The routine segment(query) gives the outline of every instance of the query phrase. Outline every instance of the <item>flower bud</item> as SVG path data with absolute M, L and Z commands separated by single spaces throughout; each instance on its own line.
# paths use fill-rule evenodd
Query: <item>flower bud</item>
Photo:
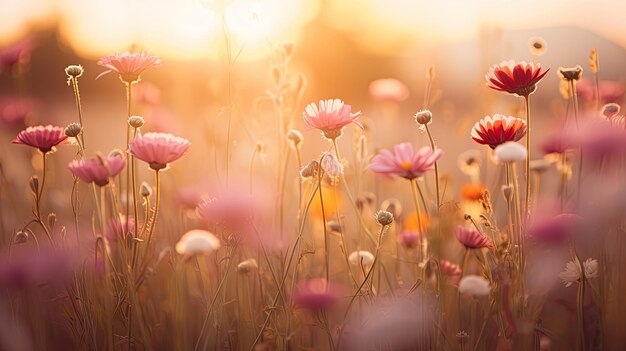
M 144 125 L 144 119 L 140 116 L 130 116 L 128 120 L 128 124 L 135 129 L 140 128 Z
M 28 232 L 24 231 L 18 231 L 15 236 L 14 239 L 14 243 L 17 244 L 22 244 L 27 242 L 29 238 L 29 236 Z
M 147 182 L 142 182 L 140 188 L 140 193 L 142 197 L 150 197 L 152 194 L 152 189 L 149 184 L 145 183 Z
M 37 176 L 32 176 L 29 181 L 29 184 L 32 192 L 37 195 L 39 190 L 39 180 Z
M 293 54 L 295 47 L 294 43 L 292 42 L 285 42 L 281 44 L 281 47 L 282 51 L 287 59 L 291 58 L 291 57 Z
M 425 125 L 431 123 L 432 119 L 432 113 L 428 110 L 423 110 L 417 112 L 414 117 L 416 122 L 421 125 Z
M 343 172 L 343 165 L 339 161 L 334 153 L 325 153 L 321 160 L 321 166 L 328 175 L 335 177 L 340 176 Z
M 69 137 L 77 137 L 82 131 L 82 126 L 78 123 L 70 123 L 65 129 L 65 135 Z
M 378 211 L 376 214 L 376 221 L 382 226 L 387 226 L 393 223 L 394 218 L 392 213 L 387 211 Z
M 119 149 L 113 149 L 108 155 L 108 157 L 121 157 L 123 158 L 125 154 L 123 153 L 125 152 Z
M 332 232 L 339 233 L 343 232 L 342 231 L 341 224 L 336 221 L 331 220 L 327 222 L 327 229 Z
M 563 79 L 564 79 L 568 81 L 577 81 L 581 79 L 583 71 L 583 69 L 580 65 L 576 65 L 578 66 L 565 68 L 563 67 L 559 67 L 558 71 L 558 75 Z
M 69 79 L 81 77 L 84 71 L 83 66 L 79 65 L 70 65 L 65 68 L 65 72 Z
M 502 188 L 502 192 L 506 200 L 509 201 L 511 200 L 512 196 L 513 189 L 512 186 L 508 185 L 503 185 Z
M 287 139 L 292 142 L 292 146 L 297 149 L 298 148 L 299 148 L 303 140 L 303 136 L 302 133 L 297 130 L 293 129 L 290 129 L 287 133 Z
M 391 212 L 394 217 L 394 218 L 398 218 L 401 216 L 402 212 L 402 205 L 399 200 L 394 198 L 390 198 L 390 199 L 385 200 L 381 203 L 380 208 L 382 210 L 386 211 Z
M 237 268 L 238 272 L 242 274 L 246 274 L 250 272 L 252 270 L 258 268 L 257 260 L 253 259 L 248 259 L 238 264 Z
M 602 113 L 606 118 L 610 119 L 614 117 L 619 113 L 621 109 L 619 104 L 613 103 L 607 103 L 609 104 L 605 104 L 602 108 Z
M 318 173 L 319 168 L 319 164 L 317 161 L 313 160 L 306 165 L 300 172 L 301 177 L 304 178 L 316 177 Z
M 57 217 L 55 213 L 50 213 L 47 218 L 48 224 L 50 228 L 53 228 L 56 222 Z

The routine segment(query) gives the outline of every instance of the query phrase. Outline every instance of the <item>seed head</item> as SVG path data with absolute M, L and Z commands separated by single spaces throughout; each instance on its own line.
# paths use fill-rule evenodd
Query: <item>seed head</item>
M 70 123 L 65 129 L 65 135 L 67 135 L 69 137 L 77 137 L 82 131 L 82 126 L 78 123 Z
M 393 215 L 391 212 L 385 211 L 378 211 L 376 214 L 376 221 L 382 226 L 387 226 L 393 223 L 394 219 Z
M 65 72 L 68 77 L 68 84 L 71 79 L 74 79 L 80 77 L 84 72 L 84 68 L 80 65 L 70 65 L 65 68 Z
M 152 189 L 148 183 L 144 182 L 142 182 L 140 188 L 140 192 L 142 197 L 150 197 L 152 194 Z
M 128 120 L 128 124 L 135 129 L 140 128 L 144 125 L 144 119 L 140 116 L 130 116 Z
M 576 65 L 578 66 L 565 68 L 563 67 L 559 67 L 558 72 L 559 76 L 563 79 L 569 81 L 577 81 L 581 79 L 583 71 L 583 69 L 580 65 Z
M 427 110 L 423 110 L 417 112 L 414 117 L 416 122 L 421 125 L 426 125 L 432 122 L 432 115 L 431 111 Z

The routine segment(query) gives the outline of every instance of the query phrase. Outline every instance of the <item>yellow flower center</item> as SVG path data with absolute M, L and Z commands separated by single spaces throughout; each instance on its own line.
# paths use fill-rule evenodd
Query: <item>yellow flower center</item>
M 402 162 L 401 165 L 402 168 L 408 171 L 411 170 L 412 166 L 412 162 L 408 161 L 404 161 L 406 162 Z

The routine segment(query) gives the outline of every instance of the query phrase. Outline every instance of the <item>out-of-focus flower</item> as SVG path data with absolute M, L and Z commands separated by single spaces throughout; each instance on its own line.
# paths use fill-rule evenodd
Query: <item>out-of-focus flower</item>
M 599 88 L 600 102 L 601 104 L 612 103 L 619 103 L 623 98 L 626 91 L 626 86 L 623 82 L 603 80 L 599 82 Z M 583 101 L 594 101 L 595 97 L 595 81 L 583 79 L 576 83 L 577 92 Z
M 126 234 L 132 232 L 134 229 L 135 223 L 132 217 L 127 218 L 124 214 L 119 214 L 110 221 L 106 228 L 105 237 L 109 243 L 113 243 L 115 240 L 117 234 L 120 238 L 124 238 Z
M 210 225 L 215 225 L 229 234 L 235 234 L 239 235 L 246 234 L 251 230 L 250 226 L 254 218 L 262 218 L 265 212 L 269 207 L 268 198 L 270 197 L 259 193 L 252 195 L 246 191 L 244 187 L 236 187 L 234 186 L 227 189 L 220 189 L 211 191 L 212 197 L 206 198 L 199 203 L 195 211 L 203 221 Z M 230 184 L 235 184 L 238 182 L 234 181 Z
M 481 183 L 465 183 L 461 188 L 461 199 L 468 201 L 479 201 L 482 199 L 483 193 L 487 188 Z
M 490 284 L 488 280 L 482 277 L 475 275 L 467 275 L 460 280 L 458 289 L 460 293 L 466 294 L 474 296 L 486 296 L 490 294 Z
M 493 241 L 488 237 L 482 234 L 477 230 L 473 227 L 467 227 L 458 225 L 455 230 L 458 241 L 462 244 L 469 249 L 475 249 L 485 248 L 494 249 Z
M 219 239 L 211 233 L 205 230 L 195 229 L 189 231 L 183 235 L 176 245 L 176 252 L 182 255 L 187 256 L 209 254 L 219 249 L 220 245 Z
M 368 251 L 359 250 L 353 252 L 349 255 L 348 259 L 350 263 L 351 264 L 355 266 L 370 267 L 373 263 L 375 258 L 373 254 L 372 253 Z
M 66 127 L 64 131 L 66 136 L 70 137 L 71 138 L 76 138 L 82 131 L 82 126 L 78 123 L 71 123 Z
M 56 126 L 48 125 L 46 126 L 32 126 L 27 128 L 19 133 L 12 143 L 17 144 L 24 144 L 38 149 L 43 153 L 53 152 L 55 147 L 64 143 L 65 143 L 68 138 L 65 134 L 64 128 Z
M 140 134 L 130 142 L 130 150 L 133 155 L 139 159 L 149 164 L 151 168 L 158 171 L 166 168 L 168 164 L 182 157 L 191 144 L 188 140 L 168 133 L 147 133 L 143 135 Z
M 465 151 L 458 156 L 458 161 L 459 169 L 465 174 L 471 177 L 476 177 L 480 172 L 480 166 L 482 155 L 481 157 L 481 152 L 475 149 L 471 149 Z
M 383 201 L 380 206 L 380 210 L 386 211 L 391 212 L 394 218 L 399 218 L 402 214 L 403 210 L 403 206 L 399 200 L 394 198 L 390 198 Z
M 558 76 L 562 79 L 568 81 L 578 81 L 582 78 L 583 68 L 579 65 L 578 65 L 574 67 L 559 67 L 557 71 Z
M 439 265 L 442 274 L 444 274 L 447 278 L 447 282 L 452 285 L 458 286 L 462 275 L 462 271 L 459 265 L 450 262 L 446 260 L 440 260 Z
M 298 149 L 301 145 L 303 141 L 303 136 L 301 132 L 297 130 L 293 129 L 290 129 L 287 133 L 287 138 L 291 143 L 293 148 Z
M 304 179 L 317 177 L 319 170 L 320 165 L 319 164 L 316 160 L 312 160 L 312 161 L 302 168 L 300 172 L 300 176 Z
M 413 211 L 405 217 L 403 222 L 403 226 L 405 230 L 411 230 L 420 231 L 419 224 L 420 221 L 424 230 L 430 226 L 430 219 L 428 215 L 424 212 L 420 212 L 420 217 L 418 222 L 417 211 Z
M 546 171 L 554 164 L 554 160 L 545 157 L 540 159 L 530 161 L 530 170 L 534 172 L 541 173 L 542 173 Z
M 295 304 L 299 306 L 312 310 L 325 310 L 334 306 L 339 300 L 341 292 L 341 289 L 333 284 L 322 278 L 315 278 L 299 283 L 294 292 L 292 297 Z
M 139 104 L 146 105 L 150 106 L 159 105 L 161 101 L 161 91 L 156 85 L 149 82 L 144 81 L 134 87 L 132 98 Z
M 30 98 L 15 96 L 0 97 L 0 124 L 4 124 L 4 123 L 13 125 L 24 124 L 29 116 L 33 115 L 34 107 L 34 101 Z
M 320 100 L 319 107 L 314 103 L 309 104 L 305 109 L 303 116 L 305 122 L 312 127 L 321 130 L 324 136 L 329 139 L 335 139 L 342 134 L 343 127 L 351 123 L 355 124 L 362 128 L 364 127 L 355 119 L 360 115 L 360 112 L 352 113 L 350 105 L 346 104 L 339 99 Z
M 546 53 L 547 49 L 547 44 L 545 40 L 543 38 L 539 37 L 533 37 L 529 39 L 529 48 L 531 53 L 536 56 L 540 56 Z
M 571 237 L 578 228 L 580 228 L 582 217 L 578 215 L 569 213 L 563 213 L 558 215 L 537 220 L 529 226 L 528 235 L 537 241 L 545 243 L 563 243 Z
M 27 63 L 30 59 L 31 53 L 35 46 L 33 40 L 30 38 L 25 38 L 11 45 L 0 50 L 0 72 L 12 70 L 17 64 L 22 64 Z
M 344 168 L 342 164 L 339 161 L 334 153 L 327 152 L 322 155 L 321 161 L 321 165 L 326 174 L 333 177 L 337 177 L 343 174 Z
M 551 135 L 541 144 L 541 150 L 546 154 L 554 154 L 552 153 L 562 154 L 568 151 L 572 150 L 576 148 L 578 144 L 577 140 L 575 140 L 574 136 L 576 132 L 567 128 L 560 128 L 554 132 L 549 134 Z
M 258 266 L 257 261 L 253 258 L 240 262 L 239 265 L 238 263 L 237 269 L 239 273 L 244 274 L 248 273 L 253 270 L 258 268 Z
M 108 184 L 111 177 L 115 177 L 122 171 L 126 164 L 125 158 L 116 156 L 111 156 L 105 157 L 98 156 L 88 159 L 74 160 L 69 163 L 69 168 L 72 174 L 87 183 L 93 182 L 99 186 L 104 186 Z
M 535 91 L 537 83 L 546 75 L 549 69 L 542 72 L 541 65 L 532 63 L 522 62 L 518 63 L 512 61 L 505 61 L 492 67 L 489 72 L 485 77 L 487 81 L 487 86 L 492 89 L 526 97 Z
M 574 137 L 576 138 L 584 150 L 586 155 L 598 158 L 602 158 L 611 155 L 617 155 L 626 150 L 626 130 L 620 127 L 616 128 L 613 124 L 606 120 L 588 122 L 583 124 L 580 129 Z
M 558 274 L 558 276 L 562 281 L 565 287 L 569 287 L 574 283 L 579 283 L 581 279 L 581 267 L 577 257 L 574 261 L 569 261 L 566 265 L 565 270 Z M 588 258 L 583 264 L 584 270 L 584 274 L 586 279 L 591 279 L 597 277 L 598 269 L 598 263 L 596 259 Z
M 10 253 L 4 253 L 0 258 L 0 285 L 4 288 L 24 289 L 25 288 L 35 288 L 39 289 L 41 285 L 48 284 L 62 284 L 65 280 L 70 278 L 75 256 L 70 255 L 62 249 L 56 250 L 47 249 L 35 250 L 24 245 L 20 250 L 13 248 Z
M 620 105 L 619 105 L 615 103 L 608 103 L 603 106 L 601 110 L 602 115 L 609 119 L 609 120 L 618 115 L 621 109 Z
M 124 52 L 108 55 L 100 59 L 97 64 L 105 67 L 109 69 L 100 74 L 96 79 L 111 72 L 115 72 L 119 74 L 120 79 L 124 82 L 129 84 L 134 83 L 140 80 L 140 75 L 147 69 L 161 65 L 161 59 L 156 56 L 146 52 L 132 53 L 126 51 Z
M 518 143 L 514 142 L 507 142 L 502 144 L 495 148 L 494 153 L 494 157 L 498 162 L 503 163 L 507 163 L 525 160 L 527 157 L 527 151 L 525 147 Z
M 442 149 L 437 149 L 433 152 L 430 147 L 422 147 L 415 153 L 412 143 L 402 143 L 394 145 L 393 152 L 385 149 L 381 150 L 373 159 L 368 168 L 377 173 L 389 174 L 399 176 L 411 180 L 421 176 L 427 171 L 434 169 L 434 163 L 440 158 L 443 153 Z
M 369 86 L 369 92 L 370 96 L 376 100 L 383 101 L 388 101 L 399 102 L 403 101 L 407 99 L 409 95 L 409 90 L 405 84 L 398 79 L 390 78 L 384 79 L 378 79 L 371 82 Z
M 495 114 L 492 116 L 487 116 L 475 124 L 471 132 L 471 136 L 473 140 L 480 144 L 487 145 L 493 149 L 499 145 L 511 141 L 517 141 L 523 138 L 526 133 L 526 122 L 519 118 L 499 114 Z
M 414 248 L 419 242 L 419 232 L 415 230 L 409 230 L 403 230 L 398 233 L 397 237 L 397 241 L 403 246 L 408 249 Z
M 65 68 L 65 72 L 68 77 L 68 85 L 72 79 L 74 79 L 78 78 L 82 76 L 84 72 L 82 65 L 70 65 Z

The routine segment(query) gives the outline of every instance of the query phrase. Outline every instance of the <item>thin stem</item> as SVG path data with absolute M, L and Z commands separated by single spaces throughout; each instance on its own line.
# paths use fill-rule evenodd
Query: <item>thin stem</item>
M 82 107 L 79 89 L 78 86 L 78 81 L 77 77 L 72 77 L 70 81 L 71 81 L 74 94 L 75 98 L 75 103 L 77 108 L 79 120 L 80 126 L 81 124 L 80 143 L 82 143 L 83 148 L 85 147 L 84 136 L 84 127 L 82 115 Z
M 436 194 L 437 210 L 437 214 L 439 214 L 441 204 L 440 193 L 440 188 L 439 173 L 438 162 L 436 161 L 435 160 L 434 165 L 435 182 L 436 188 Z M 428 124 L 424 124 L 429 139 L 432 151 L 433 152 L 435 152 L 436 148 L 435 143 L 429 128 Z
M 530 215 L 530 199 L 531 195 L 530 176 L 531 176 L 530 169 L 531 151 L 530 153 L 531 131 L 531 123 L 530 100 L 530 95 L 523 96 L 525 100 L 526 118 L 527 124 L 526 147 L 527 154 L 526 161 L 526 194 L 524 207 L 525 213 L 525 219 Z
M 155 208 L 153 218 L 150 224 L 150 228 L 146 244 L 146 251 L 149 247 L 149 245 L 156 226 L 156 223 L 159 211 L 160 201 L 160 174 L 159 170 L 155 170 L 155 177 L 156 195 Z
M 125 84 L 126 88 L 127 108 L 126 131 L 126 153 L 129 154 L 130 135 L 131 133 L 130 129 L 131 127 L 127 120 L 131 117 L 132 91 L 132 83 L 126 82 Z M 131 163 L 126 168 L 126 181 L 125 214 L 125 218 L 128 219 L 130 211 L 130 201 L 129 203 L 130 195 L 130 188 L 131 168 L 133 168 L 132 155 L 131 158 Z
M 417 181 L 415 178 L 414 180 L 410 180 L 411 189 L 412 193 L 412 200 L 413 200 L 416 211 L 416 215 L 418 224 L 418 229 L 420 234 L 419 237 L 419 241 L 420 251 L 422 247 L 422 237 L 424 234 L 424 229 L 421 218 L 421 213 L 419 204 L 418 200 L 417 187 L 416 183 Z

